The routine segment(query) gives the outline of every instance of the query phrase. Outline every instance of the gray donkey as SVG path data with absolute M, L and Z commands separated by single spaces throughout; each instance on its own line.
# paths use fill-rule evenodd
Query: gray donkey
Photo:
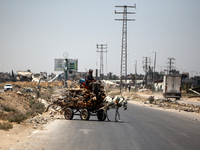
M 107 114 L 107 110 L 112 109 L 116 109 L 115 116 L 115 121 L 118 122 L 116 121 L 121 121 L 120 119 L 120 115 L 118 109 L 123 106 L 125 111 L 127 108 L 127 98 L 126 100 L 123 96 L 121 97 L 115 97 L 113 98 L 108 96 L 104 99 L 104 103 L 108 103 L 106 104 L 109 105 L 107 109 L 105 111 L 106 116 L 108 121 L 110 121 L 110 119 L 109 119 Z M 118 117 L 119 120 L 117 120 L 117 115 Z

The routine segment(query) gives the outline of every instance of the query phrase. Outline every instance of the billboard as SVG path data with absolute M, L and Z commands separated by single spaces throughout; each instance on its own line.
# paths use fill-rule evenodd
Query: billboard
M 67 63 L 67 70 L 72 71 L 78 71 L 78 59 L 65 59 L 65 60 Z
M 66 65 L 67 70 L 72 71 L 78 71 L 78 59 L 55 59 L 54 67 L 54 71 L 63 71 L 65 68 Z
M 63 71 L 65 66 L 65 64 L 64 59 L 55 59 L 54 67 L 54 71 Z

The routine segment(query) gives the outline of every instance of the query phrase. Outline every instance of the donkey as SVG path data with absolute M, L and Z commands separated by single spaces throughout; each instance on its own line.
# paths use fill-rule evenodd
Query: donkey
M 121 97 L 116 97 L 112 98 L 108 96 L 104 99 L 104 103 L 107 103 L 108 107 L 105 111 L 105 115 L 106 115 L 108 121 L 110 121 L 110 119 L 109 119 L 107 114 L 107 110 L 112 109 L 116 109 L 115 116 L 115 121 L 118 122 L 118 121 L 121 122 L 120 117 L 120 115 L 118 109 L 123 106 L 125 111 L 127 108 L 127 98 L 126 100 L 123 96 Z M 119 120 L 117 120 L 117 115 L 118 117 Z

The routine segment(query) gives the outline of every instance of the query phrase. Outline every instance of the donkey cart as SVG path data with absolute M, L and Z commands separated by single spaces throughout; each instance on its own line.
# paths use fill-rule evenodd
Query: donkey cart
M 48 106 L 47 111 L 50 106 L 55 105 L 61 106 L 62 110 L 64 113 L 64 117 L 68 120 L 72 120 L 75 114 L 76 115 L 80 115 L 80 118 L 83 120 L 89 120 L 90 116 L 92 115 L 96 115 L 99 121 L 104 121 L 106 118 L 106 112 L 108 109 L 109 105 L 105 103 L 104 104 L 104 99 L 106 96 L 103 85 L 99 83 L 95 83 L 93 87 L 92 91 L 85 88 L 75 88 L 67 89 L 65 93 L 64 99 L 59 99 L 52 104 Z

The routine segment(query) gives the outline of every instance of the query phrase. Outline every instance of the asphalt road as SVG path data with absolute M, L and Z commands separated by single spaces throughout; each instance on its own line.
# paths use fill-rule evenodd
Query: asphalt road
M 31 136 L 32 141 L 29 146 L 25 145 L 26 149 L 30 149 L 59 150 L 162 150 L 195 150 L 199 149 L 200 145 L 200 123 L 184 118 L 180 116 L 177 116 L 172 113 L 158 110 L 136 105 L 129 103 L 127 111 L 124 111 L 121 107 L 119 111 L 120 111 L 122 122 L 114 122 L 114 110 L 110 110 L 108 113 L 111 122 L 106 121 L 102 122 L 97 120 L 96 116 L 92 116 L 89 121 L 82 121 L 79 116 L 75 116 L 73 120 L 68 121 L 63 119 L 57 120 L 47 126 L 45 130 L 38 132 Z

